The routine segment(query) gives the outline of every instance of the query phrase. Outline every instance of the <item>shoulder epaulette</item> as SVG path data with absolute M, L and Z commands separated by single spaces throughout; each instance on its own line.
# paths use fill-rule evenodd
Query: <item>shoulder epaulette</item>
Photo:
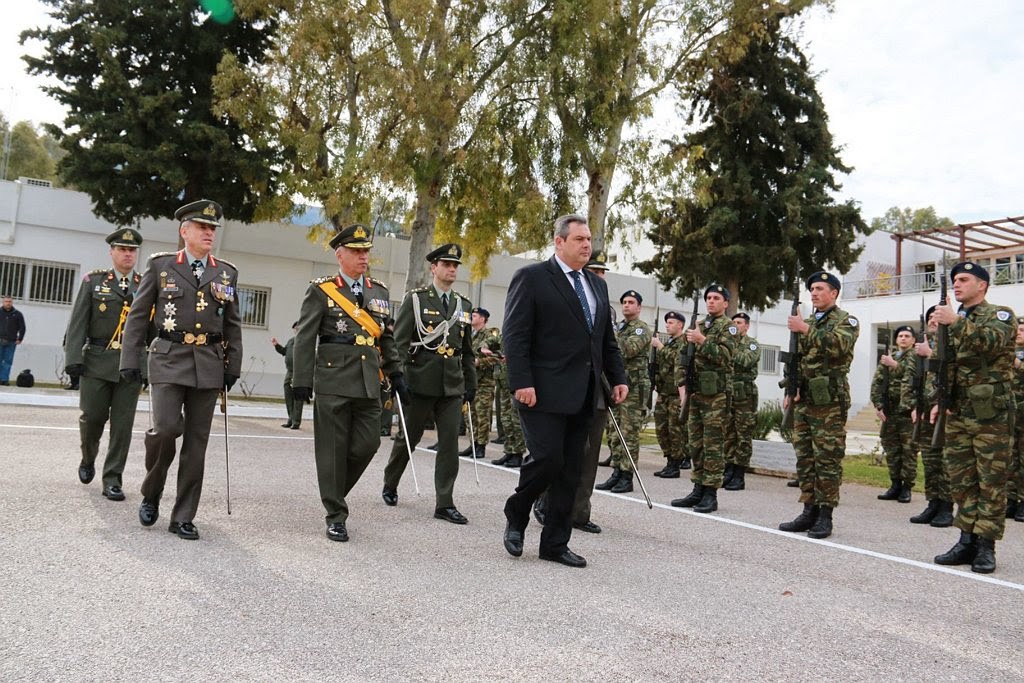
M 386 289 L 388 288 L 388 285 L 382 281 L 372 277 L 367 278 L 374 284 L 382 287 Z
M 239 270 L 234 264 L 226 260 L 219 257 L 215 257 L 218 264 L 224 264 L 228 266 L 237 271 Z
M 424 286 L 420 287 L 416 287 L 408 291 L 411 293 L 416 292 L 416 293 L 425 292 L 429 290 L 431 286 Z
M 177 256 L 177 251 L 166 251 L 164 252 L 156 252 L 150 255 L 147 259 L 151 260 L 158 257 L 171 256 Z
M 310 280 L 310 284 L 321 284 L 330 281 L 334 281 L 334 276 L 322 276 L 324 277 L 315 278 Z
M 110 272 L 111 268 L 101 268 L 90 271 L 88 274 L 89 275 L 105 274 Z

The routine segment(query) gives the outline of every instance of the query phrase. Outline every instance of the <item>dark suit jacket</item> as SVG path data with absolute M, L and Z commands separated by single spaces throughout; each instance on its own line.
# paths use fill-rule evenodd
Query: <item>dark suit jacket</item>
M 514 274 L 508 290 L 503 329 L 503 336 L 510 391 L 534 386 L 538 403 L 530 410 L 569 415 L 581 412 L 589 381 L 593 377 L 595 394 L 601 390 L 600 375 L 604 372 L 612 385 L 627 384 L 622 358 L 612 329 L 607 286 L 599 277 L 585 270 L 583 274 L 597 299 L 593 332 L 588 332 L 583 310 L 574 289 L 553 256 L 548 261 L 524 267 Z

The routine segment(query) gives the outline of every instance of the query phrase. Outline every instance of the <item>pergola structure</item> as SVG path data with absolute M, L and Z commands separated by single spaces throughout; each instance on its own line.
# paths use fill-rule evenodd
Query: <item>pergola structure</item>
M 960 261 L 966 260 L 968 254 L 974 257 L 1016 249 L 1024 252 L 1024 216 L 988 221 L 982 221 L 901 233 L 895 233 L 890 236 L 896 241 L 896 278 L 902 274 L 902 244 L 906 239 L 945 250 L 958 253 Z

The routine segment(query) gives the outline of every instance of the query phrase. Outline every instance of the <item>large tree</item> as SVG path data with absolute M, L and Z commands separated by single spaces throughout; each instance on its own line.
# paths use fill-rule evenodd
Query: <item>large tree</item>
M 872 230 L 879 230 L 887 232 L 901 233 L 932 229 L 930 228 L 952 226 L 953 222 L 949 217 L 939 217 L 933 207 L 929 206 L 917 209 L 894 207 L 890 207 L 883 216 L 872 219 L 871 224 Z
M 740 300 L 748 308 L 763 309 L 777 302 L 796 280 L 826 266 L 846 273 L 862 250 L 854 245 L 857 235 L 870 233 L 854 201 L 838 202 L 831 195 L 841 188 L 833 174 L 850 172 L 842 163 L 828 128 L 828 117 L 804 54 L 784 29 L 785 13 L 765 16 L 758 33 L 738 60 L 722 60 L 696 95 L 693 120 L 704 126 L 689 134 L 665 159 L 678 170 L 673 185 L 662 199 L 649 205 L 646 216 L 654 226 L 647 233 L 659 250 L 653 258 L 637 265 L 645 272 L 656 274 L 662 285 L 684 296 L 714 280 L 728 286 L 734 307 Z
M 57 158 L 51 153 L 52 139 L 45 133 L 39 134 L 31 122 L 21 120 L 8 131 L 8 124 L 2 115 L 0 115 L 0 139 L 4 143 L 2 168 L 3 172 L 1 179 L 16 179 L 22 176 L 52 181 L 57 184 L 56 168 Z
M 233 18 L 230 9 L 207 16 L 194 0 L 42 0 L 51 7 L 52 25 L 23 32 L 20 41 L 39 40 L 44 44 L 43 57 L 24 56 L 30 73 L 55 77 L 57 84 L 43 88 L 69 111 L 62 127 L 47 126 L 68 153 L 58 164 L 61 177 L 91 196 L 96 214 L 115 223 L 131 223 L 142 217 L 169 217 L 180 204 L 207 196 L 222 202 L 229 217 L 249 222 L 260 197 L 274 190 L 273 153 L 247 139 L 238 126 L 212 112 L 212 78 L 223 55 L 228 52 L 244 63 L 260 62 L 269 43 L 274 23 L 259 19 L 252 21 Z

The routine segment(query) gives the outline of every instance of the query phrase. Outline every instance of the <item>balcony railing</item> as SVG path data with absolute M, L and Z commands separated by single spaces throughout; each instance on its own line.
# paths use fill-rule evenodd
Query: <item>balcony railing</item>
M 844 292 L 853 292 L 857 298 L 867 298 L 936 291 L 939 287 L 939 274 L 932 272 L 909 273 L 899 276 L 883 273 L 871 279 L 848 282 L 844 283 Z M 1012 262 L 1014 263 L 986 264 L 992 277 L 992 285 L 1000 285 L 1024 283 L 1024 262 Z

